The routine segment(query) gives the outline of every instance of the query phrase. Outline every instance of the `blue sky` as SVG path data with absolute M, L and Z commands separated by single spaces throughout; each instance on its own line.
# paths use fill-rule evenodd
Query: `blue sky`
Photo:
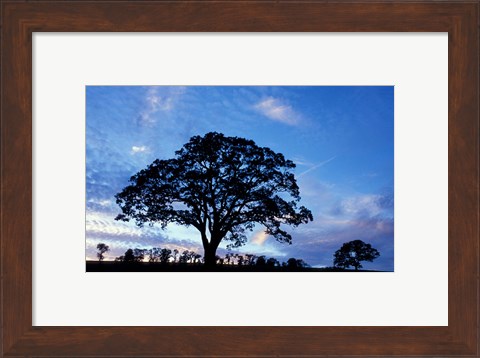
M 121 211 L 115 203 L 114 195 L 127 185 L 130 177 L 156 159 L 170 159 L 193 135 L 202 135 L 211 131 L 252 139 L 259 145 L 268 147 L 296 163 L 295 173 L 300 189 L 301 203 L 312 211 L 314 221 L 290 230 L 293 238 L 292 245 L 281 244 L 264 234 L 260 225 L 251 233 L 248 244 L 234 251 L 272 257 L 285 261 L 292 257 L 301 258 L 313 266 L 331 266 L 334 252 L 345 242 L 357 239 L 370 243 L 381 252 L 381 257 L 372 263 L 364 263 L 364 269 L 393 270 L 394 224 L 393 214 L 394 156 L 394 90 L 392 86 L 321 87 L 189 86 L 87 86 L 86 91 L 86 180 L 86 258 L 95 258 L 96 244 L 104 241 L 112 250 L 105 255 L 107 260 L 123 254 L 129 248 L 162 247 L 193 250 L 203 254 L 199 234 L 195 229 L 169 225 L 165 231 L 158 226 L 139 228 L 132 223 L 117 222 L 113 219 Z M 221 256 L 227 251 L 222 243 L 218 251 Z

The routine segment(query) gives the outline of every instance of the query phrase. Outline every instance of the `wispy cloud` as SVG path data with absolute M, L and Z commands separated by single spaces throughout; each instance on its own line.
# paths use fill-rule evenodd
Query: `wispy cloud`
M 291 106 L 284 103 L 279 99 L 271 97 L 267 97 L 259 102 L 255 105 L 255 109 L 270 119 L 275 121 L 289 125 L 295 125 L 299 124 L 300 118 L 299 114 L 295 112 Z
M 268 238 L 268 234 L 265 231 L 261 230 L 263 231 L 259 231 L 252 236 L 251 241 L 252 243 L 257 245 L 259 246 L 263 246 L 263 245 Z
M 345 215 L 358 218 L 382 216 L 393 216 L 393 193 L 385 193 L 383 194 L 370 194 L 358 195 L 345 198 L 338 203 L 333 207 L 332 214 L 337 215 Z
M 139 118 L 140 123 L 144 125 L 152 125 L 156 122 L 157 118 L 157 112 L 167 112 L 171 111 L 174 107 L 174 103 L 177 97 L 185 92 L 185 89 L 182 87 L 176 87 L 171 91 L 164 94 L 160 94 L 160 87 L 150 87 L 147 92 L 145 99 L 145 107 L 141 112 Z
M 147 146 L 132 146 L 131 150 L 131 154 L 134 154 L 148 152 L 149 150 Z
M 298 178 L 303 176 L 323 166 L 332 161 L 337 157 L 335 156 L 334 156 L 330 158 L 317 164 L 312 166 L 308 169 L 302 172 L 297 176 Z
M 113 201 L 109 199 L 102 199 L 92 198 L 87 201 L 87 205 L 88 203 L 90 207 L 93 206 L 97 206 L 104 209 L 107 208 L 111 207 L 113 205 Z

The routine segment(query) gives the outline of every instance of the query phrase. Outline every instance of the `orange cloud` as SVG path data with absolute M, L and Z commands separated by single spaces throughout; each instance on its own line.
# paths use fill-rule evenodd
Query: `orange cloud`
M 264 231 L 257 231 L 253 236 L 251 240 L 252 243 L 257 245 L 259 246 L 263 246 L 269 235 Z

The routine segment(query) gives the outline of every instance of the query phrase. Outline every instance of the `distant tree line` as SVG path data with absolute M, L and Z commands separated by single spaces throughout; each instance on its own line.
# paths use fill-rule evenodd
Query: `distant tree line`
M 124 254 L 115 258 L 114 262 L 125 263 L 145 262 L 167 264 L 167 263 L 180 264 L 205 264 L 204 257 L 194 251 L 186 250 L 180 253 L 177 249 L 157 248 L 145 249 L 137 248 L 133 249 L 129 248 Z M 270 268 L 280 267 L 289 268 L 305 268 L 310 267 L 303 259 L 289 258 L 286 262 L 282 262 L 272 257 L 268 258 L 264 255 L 245 254 L 227 253 L 225 257 L 215 256 L 216 265 L 257 266 L 255 267 Z M 101 262 L 104 259 L 103 254 L 110 248 L 102 242 L 96 246 L 98 251 L 97 256 Z
M 115 258 L 115 262 L 126 263 L 144 262 L 166 264 L 205 264 L 205 259 L 199 254 L 193 251 L 185 250 L 180 253 L 178 249 L 157 248 L 145 249 L 137 248 L 133 249 L 129 248 L 124 255 Z M 215 264 L 219 266 L 225 265 L 246 266 L 268 269 L 280 268 L 295 269 L 306 268 L 311 267 L 303 259 L 290 258 L 285 262 L 281 262 L 272 257 L 268 258 L 264 255 L 259 256 L 252 254 L 239 254 L 229 252 L 223 257 L 215 255 Z M 333 268 L 344 270 L 354 266 L 356 272 L 363 267 L 361 263 L 363 261 L 371 262 L 380 256 L 380 252 L 369 244 L 365 243 L 360 240 L 355 240 L 343 244 L 341 248 L 334 253 Z M 100 262 L 104 260 L 104 254 L 110 250 L 109 246 L 100 242 L 97 246 L 97 257 Z

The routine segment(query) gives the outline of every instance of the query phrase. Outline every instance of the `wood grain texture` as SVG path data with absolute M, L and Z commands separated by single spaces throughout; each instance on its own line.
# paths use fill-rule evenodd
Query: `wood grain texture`
M 478 356 L 479 178 L 479 19 L 479 1 L 447 1 L 287 2 L 279 1 L 219 2 L 49 1 L 2 1 L 1 86 L 1 199 L 0 226 L 1 242 L 2 356 L 194 356 L 201 357 L 228 356 L 449 356 Z M 449 327 L 32 327 L 32 75 L 31 38 L 34 31 L 156 31 L 175 32 L 179 31 L 338 32 L 380 31 L 449 32 Z

